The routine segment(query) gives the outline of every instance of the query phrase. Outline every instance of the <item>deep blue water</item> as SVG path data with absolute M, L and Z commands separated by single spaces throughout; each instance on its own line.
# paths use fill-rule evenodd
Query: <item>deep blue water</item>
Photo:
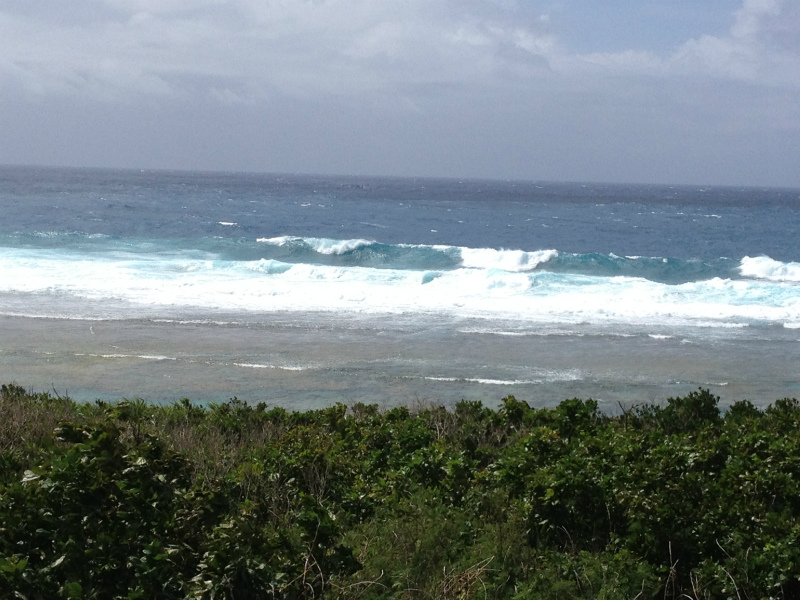
M 440 244 L 477 248 L 556 249 L 566 253 L 634 255 L 689 259 L 710 259 L 765 255 L 780 261 L 800 261 L 800 190 L 682 186 L 667 186 L 329 177 L 136 171 L 109 171 L 0 167 L 0 201 L 4 217 L 0 230 L 5 233 L 50 231 L 96 233 L 119 237 L 186 238 L 220 237 L 250 239 L 288 235 L 338 239 L 367 238 L 387 244 Z M 220 222 L 238 223 L 236 229 L 225 228 Z

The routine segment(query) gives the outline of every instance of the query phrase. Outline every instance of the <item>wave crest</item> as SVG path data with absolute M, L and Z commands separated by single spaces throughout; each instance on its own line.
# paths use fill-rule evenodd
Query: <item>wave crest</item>
M 800 282 L 800 263 L 793 262 L 785 263 L 775 260 L 767 256 L 761 256 L 753 257 L 745 256 L 741 261 L 739 269 L 740 273 L 743 277 L 766 280 L 776 282 Z
M 497 269 L 510 272 L 522 272 L 535 270 L 540 265 L 558 257 L 558 251 L 553 249 L 536 251 L 506 250 L 461 248 L 462 266 L 468 268 L 491 269 Z
M 273 238 L 257 238 L 258 242 L 279 246 L 305 246 L 320 254 L 329 255 L 342 255 L 377 244 L 374 240 L 356 239 L 339 240 L 327 238 L 304 238 L 292 236 L 281 236 Z

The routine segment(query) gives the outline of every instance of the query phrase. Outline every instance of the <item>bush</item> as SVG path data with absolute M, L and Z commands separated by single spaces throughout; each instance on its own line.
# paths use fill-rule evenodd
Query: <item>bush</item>
M 569 400 L 552 409 L 538 409 L 508 396 L 497 411 L 476 402 L 461 402 L 450 411 L 438 406 L 381 411 L 375 406 L 333 407 L 300 413 L 232 400 L 202 408 L 185 399 L 170 406 L 153 406 L 138 400 L 81 406 L 64 397 L 30 393 L 9 384 L 0 389 L 0 409 L 8 418 L 0 422 L 0 597 L 7 598 L 482 598 L 796 598 L 800 590 L 800 402 L 786 398 L 762 411 L 743 401 L 720 413 L 717 398 L 703 389 L 660 406 L 644 404 L 613 418 L 598 412 L 594 401 Z

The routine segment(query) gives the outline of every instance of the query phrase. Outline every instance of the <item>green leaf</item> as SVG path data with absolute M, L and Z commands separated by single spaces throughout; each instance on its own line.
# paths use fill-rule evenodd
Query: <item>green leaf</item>
M 69 582 L 64 585 L 64 591 L 68 599 L 73 600 L 79 600 L 83 597 L 81 584 L 77 582 Z
M 0 571 L 4 572 L 11 573 L 24 570 L 28 563 L 28 558 L 17 559 L 15 555 L 10 559 L 0 557 Z

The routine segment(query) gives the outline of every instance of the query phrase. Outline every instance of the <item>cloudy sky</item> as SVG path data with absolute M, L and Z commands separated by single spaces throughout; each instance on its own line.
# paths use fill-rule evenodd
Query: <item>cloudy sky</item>
M 343 0 L 0 0 L 0 163 L 114 167 L 600 181 L 800 186 L 800 0 Z

